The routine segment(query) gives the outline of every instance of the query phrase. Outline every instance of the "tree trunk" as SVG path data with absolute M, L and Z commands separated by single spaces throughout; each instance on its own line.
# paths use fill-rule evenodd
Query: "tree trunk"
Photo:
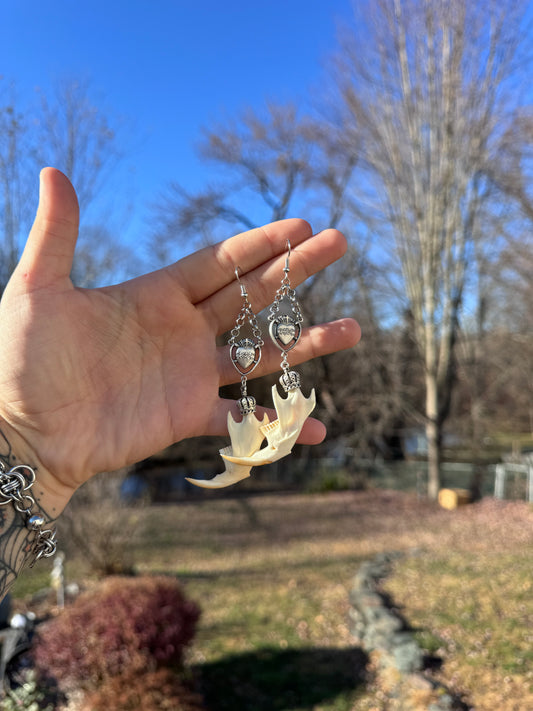
M 441 473 L 440 469 L 441 461 L 441 428 L 439 416 L 438 399 L 438 390 L 436 374 L 429 369 L 426 374 L 426 434 L 428 453 L 427 452 L 428 464 L 428 497 L 432 500 L 436 500 L 441 486 Z

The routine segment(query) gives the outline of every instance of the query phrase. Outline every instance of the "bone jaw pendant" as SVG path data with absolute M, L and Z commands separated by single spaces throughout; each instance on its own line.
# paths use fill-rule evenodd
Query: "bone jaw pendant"
M 247 466 L 259 466 L 277 461 L 290 453 L 300 433 L 305 421 L 314 408 L 316 403 L 314 388 L 308 398 L 304 397 L 300 389 L 294 389 L 287 394 L 287 398 L 283 399 L 278 392 L 276 386 L 272 387 L 272 395 L 278 416 L 276 420 L 260 427 L 260 431 L 267 440 L 267 446 L 256 450 L 251 455 L 239 456 L 234 447 L 227 449 L 234 449 L 230 454 L 221 449 L 221 455 L 225 461 L 236 465 Z
M 285 399 L 280 396 L 276 386 L 272 386 L 272 395 L 278 418 L 271 423 L 266 413 L 261 423 L 253 413 L 245 414 L 241 422 L 236 422 L 232 415 L 228 412 L 228 429 L 231 440 L 231 445 L 220 450 L 220 454 L 226 463 L 225 471 L 209 480 L 186 478 L 190 483 L 203 488 L 220 488 L 225 487 L 249 477 L 252 467 L 272 463 L 290 454 L 306 419 L 315 407 L 316 401 L 314 388 L 308 398 L 303 395 L 299 387 L 289 391 Z M 268 446 L 260 448 L 266 436 Z
M 220 450 L 220 454 L 226 463 L 226 470 L 210 480 L 187 478 L 189 482 L 203 488 L 220 488 L 225 487 L 249 477 L 252 467 L 272 463 L 290 454 L 306 419 L 315 407 L 316 401 L 314 388 L 308 398 L 304 397 L 299 387 L 289 392 L 284 400 L 279 394 L 277 388 L 273 385 L 272 394 L 278 418 L 271 423 L 266 413 L 261 423 L 252 413 L 243 416 L 242 422 L 236 422 L 232 415 L 228 412 L 228 428 L 231 440 L 231 445 Z M 266 436 L 268 446 L 260 448 Z

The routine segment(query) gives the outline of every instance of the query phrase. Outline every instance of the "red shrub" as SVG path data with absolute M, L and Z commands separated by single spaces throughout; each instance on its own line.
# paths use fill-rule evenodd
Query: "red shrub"
M 194 636 L 199 610 L 196 604 L 186 599 L 177 580 L 165 577 L 145 577 L 141 578 L 109 578 L 95 591 L 84 595 L 40 631 L 34 646 L 34 662 L 39 671 L 55 677 L 62 687 L 74 685 L 94 689 L 103 680 L 126 672 L 154 670 L 160 667 L 179 667 L 182 663 L 184 650 Z

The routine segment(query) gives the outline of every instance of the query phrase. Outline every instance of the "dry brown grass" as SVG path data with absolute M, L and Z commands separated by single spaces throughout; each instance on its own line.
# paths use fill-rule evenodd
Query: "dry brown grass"
M 533 508 L 527 504 L 486 500 L 481 503 L 452 513 L 443 529 L 435 532 L 435 539 L 420 555 L 408 557 L 399 563 L 394 574 L 386 583 L 386 588 L 393 596 L 410 622 L 422 630 L 421 636 L 445 662 L 437 675 L 440 680 L 465 696 L 477 711 L 526 711 L 533 708 Z
M 532 635 L 533 615 L 529 563 L 533 549 L 533 510 L 525 503 L 488 500 L 450 512 L 408 494 L 383 491 L 339 492 L 323 495 L 263 496 L 214 500 L 160 508 L 147 520 L 151 559 L 142 553 L 143 569 L 173 569 L 179 572 L 204 609 L 202 628 L 192 658 L 202 663 L 269 644 L 283 649 L 305 644 L 323 647 L 349 647 L 352 643 L 346 621 L 349 587 L 359 561 L 384 550 L 418 551 L 399 563 L 386 588 L 396 597 L 410 623 L 425 630 L 420 638 L 436 645 L 445 662 L 439 678 L 485 711 L 524 711 L 533 705 L 517 705 L 530 698 L 532 680 L 527 652 L 519 652 Z M 372 708 L 373 701 L 359 696 L 354 709 Z M 499 663 L 503 638 L 508 646 Z M 475 608 L 477 623 L 468 624 Z M 520 660 L 509 667 L 509 658 Z
M 308 709 L 315 711 L 381 711 L 389 708 L 378 690 L 362 683 L 360 664 L 347 624 L 348 598 L 351 581 L 360 561 L 382 551 L 403 550 L 408 552 L 386 584 L 410 622 L 421 629 L 420 638 L 445 659 L 438 676 L 447 685 L 460 692 L 481 711 L 525 711 L 533 706 L 531 668 L 533 609 L 530 564 L 533 547 L 533 509 L 526 504 L 486 501 L 450 512 L 405 493 L 375 490 L 366 492 L 337 492 L 328 494 L 209 497 L 200 501 L 130 510 L 123 524 L 130 527 L 136 565 L 140 571 L 174 573 L 182 580 L 190 597 L 197 601 L 204 612 L 189 661 L 196 669 L 210 671 L 206 683 L 218 699 L 212 710 L 269 711 Z M 296 672 L 304 690 L 328 649 L 344 672 L 300 706 L 292 702 L 289 688 L 294 679 L 272 686 L 284 667 Z M 80 564 L 70 561 L 71 571 Z

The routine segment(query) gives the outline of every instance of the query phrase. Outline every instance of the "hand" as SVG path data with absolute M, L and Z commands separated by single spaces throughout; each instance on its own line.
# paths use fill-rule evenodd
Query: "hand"
M 287 239 L 291 242 L 291 282 L 293 287 L 342 256 L 346 247 L 342 234 L 330 229 L 313 237 L 308 224 L 295 218 L 252 230 L 200 251 L 158 271 L 115 286 L 96 289 L 74 288 L 70 276 L 78 229 L 79 210 L 75 192 L 65 175 L 49 167 L 41 173 L 40 199 L 36 219 L 20 261 L 4 293 L 0 306 L 0 427 L 20 462 L 37 466 L 39 486 L 48 505 L 59 513 L 77 487 L 97 472 L 114 470 L 142 459 L 185 437 L 226 434 L 227 412 L 234 404 L 219 397 L 219 386 L 240 380 L 228 356 L 228 347 L 216 347 L 215 337 L 231 329 L 241 305 L 240 291 L 234 279 L 237 265 L 256 314 L 271 302 L 282 277 Z M 306 329 L 291 359 L 292 364 L 354 345 L 360 337 L 359 327 L 350 318 Z M 259 376 L 279 369 L 280 351 L 271 344 L 265 344 L 262 361 L 252 375 Z M 317 443 L 325 436 L 324 427 L 315 420 L 308 420 L 301 436 L 301 442 Z

